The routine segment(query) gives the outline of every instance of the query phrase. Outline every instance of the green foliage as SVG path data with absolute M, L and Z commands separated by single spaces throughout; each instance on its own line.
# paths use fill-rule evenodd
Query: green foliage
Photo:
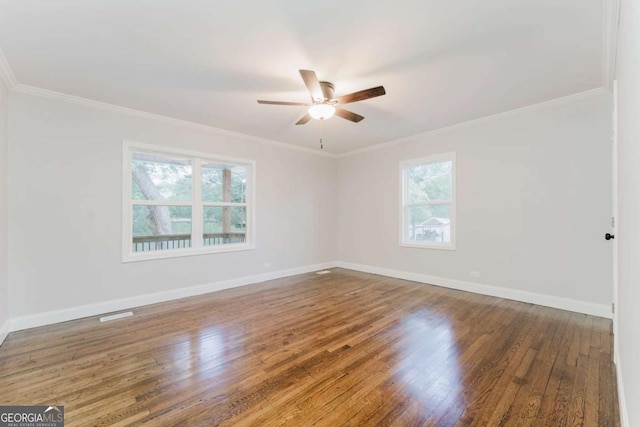
M 160 196 L 157 200 L 182 201 L 191 201 L 193 189 L 193 175 L 191 162 L 169 159 L 165 161 L 159 160 L 154 161 L 147 158 L 136 159 L 135 153 L 131 164 L 132 170 L 136 169 L 145 173 L 150 180 Z M 231 202 L 238 203 L 246 203 L 246 180 L 247 170 L 243 167 L 214 164 L 205 164 L 202 168 L 202 202 L 223 202 L 223 169 L 231 169 Z M 204 207 L 204 233 L 222 233 L 222 213 L 224 209 L 229 209 L 231 214 L 231 232 L 241 232 L 246 230 L 246 207 Z M 168 206 L 171 223 L 172 234 L 191 234 L 192 208 L 188 206 Z M 143 205 L 135 205 L 133 211 L 133 236 L 153 235 L 152 223 L 154 219 L 151 207 Z M 148 200 L 133 178 L 132 181 L 132 200 Z
M 212 164 L 202 166 L 202 200 L 205 202 L 223 202 L 223 170 L 226 169 L 224 165 Z M 236 203 L 242 203 L 246 202 L 246 169 L 242 167 L 231 167 L 231 197 L 230 201 Z
M 137 160 L 134 158 L 131 165 L 132 169 L 144 172 L 149 177 L 160 196 L 159 198 L 152 198 L 158 200 L 185 201 L 190 201 L 192 197 L 192 167 L 190 162 L 167 162 L 143 160 Z M 147 198 L 133 179 L 132 181 L 132 196 L 134 200 L 146 200 Z
M 133 236 L 148 236 L 154 234 L 151 222 L 154 221 L 150 206 L 142 205 L 135 205 L 133 209 Z M 187 206 L 168 206 L 169 214 L 172 220 L 171 225 L 171 234 L 191 234 L 191 216 L 192 208 Z
M 405 171 L 406 176 L 408 204 L 441 201 L 447 201 L 452 199 L 452 161 L 444 161 L 446 162 L 433 163 L 411 167 Z M 412 229 L 433 217 L 446 218 L 450 218 L 450 204 L 427 204 L 429 205 L 414 206 L 410 207 L 409 216 L 409 225 Z
M 213 233 L 222 233 L 222 218 L 224 209 L 229 209 L 231 213 L 231 232 L 242 232 L 246 231 L 246 207 L 230 207 L 226 208 L 220 207 L 204 207 L 203 211 L 204 217 L 204 234 Z
M 415 226 L 419 225 L 433 217 L 440 218 L 450 218 L 450 204 L 443 204 L 441 205 L 434 205 L 418 206 L 410 207 L 409 214 L 409 226 Z
M 451 160 L 446 162 L 434 163 L 412 167 L 407 170 L 408 196 L 409 203 L 445 200 L 450 200 L 452 197 L 452 178 L 451 180 L 452 164 Z

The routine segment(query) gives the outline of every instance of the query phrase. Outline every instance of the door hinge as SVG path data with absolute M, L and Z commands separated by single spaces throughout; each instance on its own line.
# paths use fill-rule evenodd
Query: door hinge
M 615 303 L 612 303 L 612 313 L 615 313 Z
M 615 217 L 612 217 L 611 220 L 611 226 L 612 228 L 615 227 Z

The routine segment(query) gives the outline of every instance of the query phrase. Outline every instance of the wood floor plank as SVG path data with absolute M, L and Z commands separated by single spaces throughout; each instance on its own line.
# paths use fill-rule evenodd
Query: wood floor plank
M 135 316 L 101 324 L 95 317 L 11 333 L 0 348 L 0 405 L 64 404 L 67 426 L 181 425 L 278 426 L 392 425 L 399 426 L 559 426 L 563 425 L 618 426 L 615 372 L 612 361 L 611 320 L 342 269 L 333 269 L 326 275 L 306 274 L 133 309 Z
M 617 390 L 615 384 L 615 368 L 608 354 L 600 352 L 598 361 L 599 365 L 599 382 L 595 391 L 589 393 L 589 397 L 598 392 L 598 405 L 597 414 L 599 426 L 607 427 L 620 425 L 620 420 L 618 411 L 617 396 Z M 597 411 L 594 407 L 589 409 L 593 411 Z M 615 396 L 612 400 L 610 396 Z
M 574 382 L 568 409 L 567 421 L 567 425 L 572 426 L 581 426 L 585 425 L 585 407 L 586 393 L 587 375 L 589 371 L 589 357 L 579 353 Z M 596 424 L 591 423 L 587 425 L 597 425 L 597 421 Z
M 517 338 L 513 341 L 509 350 L 500 357 L 493 357 L 483 371 L 473 377 L 472 387 L 475 395 L 469 396 L 464 413 L 458 422 L 458 425 L 484 425 L 493 414 L 485 409 L 489 407 L 495 407 L 502 398 L 503 393 L 512 379 L 521 360 L 529 350 L 538 348 L 540 339 L 539 335 L 547 329 L 543 326 L 547 323 L 555 324 L 552 319 L 542 315 L 541 307 L 533 307 L 525 327 L 522 328 Z
M 550 379 L 551 372 L 557 360 L 559 352 L 559 345 L 565 333 L 569 316 L 568 312 L 557 311 L 554 315 L 547 318 L 548 324 L 547 329 L 543 330 L 536 336 L 537 340 L 533 347 L 538 349 L 536 359 L 533 363 L 536 368 L 529 371 L 529 373 L 514 399 L 510 409 L 519 426 L 539 426 L 543 420 L 538 417 L 544 393 Z

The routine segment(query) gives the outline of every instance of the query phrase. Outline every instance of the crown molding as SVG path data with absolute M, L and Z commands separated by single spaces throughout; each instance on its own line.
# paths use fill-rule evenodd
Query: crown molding
M 213 133 L 218 135 L 241 139 L 259 143 L 302 152 L 319 156 L 334 158 L 336 154 L 329 153 L 278 141 L 245 134 L 218 128 L 212 126 L 139 110 L 129 108 L 81 97 L 27 85 L 17 83 L 11 89 L 17 92 L 34 96 L 46 98 L 105 111 L 116 113 L 132 117 L 146 119 L 192 129 Z
M 617 51 L 618 32 L 620 15 L 620 0 L 603 0 L 603 20 L 602 24 L 603 32 L 602 48 L 603 60 L 603 87 L 609 90 L 612 90 L 612 83 L 615 78 Z
M 204 131 L 223 136 L 232 137 L 329 158 L 342 158 L 377 150 L 407 142 L 419 137 L 423 137 L 445 133 L 521 113 L 551 106 L 574 102 L 608 93 L 611 88 L 615 72 L 615 64 L 620 6 L 620 0 L 603 0 L 603 87 L 597 88 L 488 116 L 452 125 L 346 152 L 338 154 L 331 153 L 283 142 L 223 129 L 207 125 L 116 105 L 68 94 L 18 83 L 1 48 L 0 52 L 0 78 L 10 90 L 34 96 L 42 97 L 133 117 L 146 119 L 192 129 Z
M 336 157 L 341 158 L 378 150 L 408 142 L 414 141 L 418 138 L 447 133 L 466 128 L 512 116 L 553 106 L 568 104 L 611 93 L 607 89 L 601 87 L 586 91 L 559 98 L 558 98 L 492 115 L 436 129 L 386 142 L 336 155 Z
M 17 83 L 15 76 L 1 48 L 0 50 L 0 80 L 2 80 L 8 89 L 12 89 L 16 87 Z
M 602 87 L 562 97 L 488 116 L 413 135 L 340 154 L 335 154 L 259 137 L 222 129 L 207 125 L 124 107 L 67 94 L 17 83 L 10 89 L 21 93 L 65 102 L 133 117 L 147 119 L 179 126 L 187 128 L 209 132 L 219 135 L 242 139 L 329 158 L 341 158 L 381 149 L 411 141 L 416 138 L 430 136 L 449 132 L 519 114 L 551 106 L 575 102 L 609 93 L 607 89 Z M 0 67 L 2 58 L 0 56 Z

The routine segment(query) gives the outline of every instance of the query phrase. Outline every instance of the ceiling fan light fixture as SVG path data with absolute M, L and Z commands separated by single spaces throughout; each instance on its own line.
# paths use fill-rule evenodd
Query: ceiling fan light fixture
M 384 87 L 380 86 L 367 89 L 336 97 L 334 97 L 334 86 L 331 82 L 323 81 L 319 81 L 315 72 L 311 70 L 298 70 L 311 97 L 311 104 L 298 102 L 278 101 L 258 100 L 259 104 L 283 105 L 292 106 L 308 106 L 308 112 L 295 123 L 295 125 L 303 125 L 309 122 L 312 118 L 318 120 L 325 120 L 330 118 L 334 115 L 357 124 L 364 119 L 364 117 L 346 109 L 342 108 L 342 104 L 348 104 L 380 96 L 386 94 Z M 335 105 L 340 105 L 340 107 L 335 107 Z
M 308 112 L 311 117 L 318 120 L 325 120 L 331 118 L 335 113 L 335 106 L 328 104 L 316 104 L 309 107 Z

